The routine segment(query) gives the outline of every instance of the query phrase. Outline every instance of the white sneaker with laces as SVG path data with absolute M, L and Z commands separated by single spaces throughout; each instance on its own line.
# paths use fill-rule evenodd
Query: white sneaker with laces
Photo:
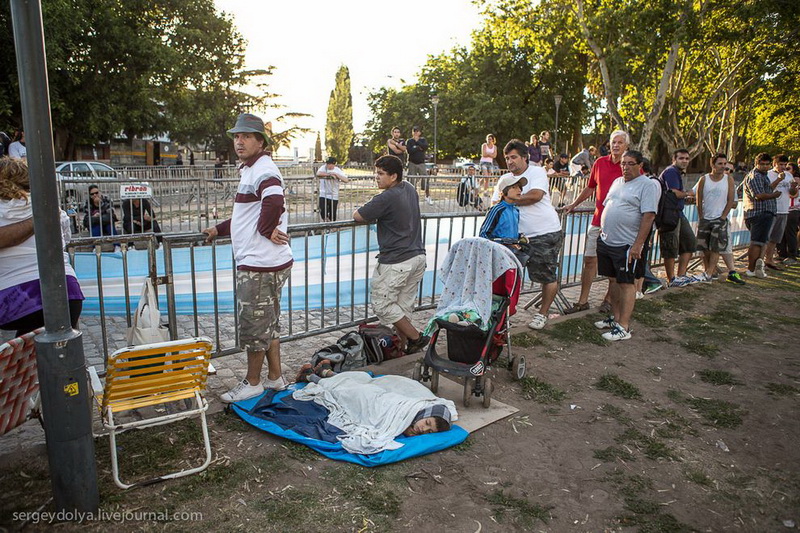
M 536 330 L 541 330 L 546 326 L 548 319 L 547 317 L 537 312 L 533 317 L 532 321 L 528 325 L 529 328 Z
M 631 333 L 627 330 L 618 324 L 614 324 L 616 325 L 608 332 L 602 334 L 603 338 L 608 341 L 612 341 L 627 340 L 631 338 Z
M 608 329 L 613 328 L 616 324 L 614 315 L 600 321 L 595 322 L 594 325 L 597 329 Z
M 282 374 L 277 380 L 264 379 L 263 389 L 271 389 L 279 391 L 284 390 L 288 385 L 288 383 Z
M 764 260 L 760 258 L 756 260 L 755 271 L 755 277 L 763 279 L 768 277 L 765 271 L 765 265 Z
M 264 387 L 260 382 L 255 385 L 251 385 L 245 378 L 241 382 L 228 392 L 221 395 L 220 400 L 224 403 L 232 403 L 252 398 L 261 394 L 264 392 Z

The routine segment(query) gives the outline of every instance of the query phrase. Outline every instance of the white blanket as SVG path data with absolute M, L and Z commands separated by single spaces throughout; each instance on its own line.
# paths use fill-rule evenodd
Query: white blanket
M 451 413 L 452 421 L 458 420 L 455 405 L 452 401 L 437 397 L 421 383 L 402 376 L 389 375 L 373 378 L 364 371 L 344 372 L 316 383 L 311 383 L 292 394 L 295 399 L 303 401 L 312 401 L 327 408 L 329 412 L 328 422 L 346 433 L 340 439 L 345 450 L 352 453 L 369 454 L 400 448 L 402 444 L 393 440 L 410 426 L 416 414 L 430 405 L 439 404 L 446 406 Z

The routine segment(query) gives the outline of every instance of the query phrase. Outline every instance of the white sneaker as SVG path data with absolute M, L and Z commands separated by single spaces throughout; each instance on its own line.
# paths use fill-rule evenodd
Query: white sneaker
M 642 299 L 644 296 L 643 292 L 637 291 L 635 295 L 635 299 L 638 300 L 638 299 Z
M 426 197 L 426 203 L 427 201 L 428 205 L 432 205 L 433 203 L 432 198 L 430 197 Z
M 264 386 L 260 383 L 252 386 L 245 378 L 241 382 L 228 392 L 221 395 L 220 400 L 224 403 L 231 403 L 246 400 L 262 394 L 264 391 Z
M 768 277 L 765 271 L 765 265 L 764 260 L 760 258 L 756 260 L 755 273 L 755 277 L 763 279 Z
M 548 320 L 547 316 L 538 313 L 534 315 L 532 321 L 528 325 L 528 327 L 535 330 L 539 330 L 543 329 L 546 325 Z
M 616 324 L 614 316 L 610 316 L 603 320 L 595 322 L 594 325 L 596 328 L 601 330 L 613 328 Z
M 631 338 L 631 333 L 618 324 L 614 324 L 616 325 L 608 332 L 602 334 L 603 338 L 608 341 L 612 341 L 627 340 Z
M 277 380 L 264 379 L 263 389 L 271 389 L 279 391 L 284 390 L 288 385 L 288 383 L 282 374 Z
M 751 270 L 746 270 L 745 273 L 746 276 L 749 277 L 754 277 L 756 276 L 755 272 L 749 271 Z
M 121 253 L 121 247 L 119 245 L 115 245 L 114 249 L 114 253 Z

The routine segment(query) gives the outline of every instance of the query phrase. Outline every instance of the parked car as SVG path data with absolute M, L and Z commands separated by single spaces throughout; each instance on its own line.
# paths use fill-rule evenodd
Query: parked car
M 76 192 L 86 188 L 90 184 L 105 181 L 122 179 L 122 177 L 116 170 L 106 164 L 95 161 L 72 161 L 70 162 L 62 162 L 56 163 L 56 175 L 59 182 L 65 181 L 62 185 L 62 190 L 69 196 L 75 196 Z M 87 182 L 85 186 L 74 181 L 79 180 Z

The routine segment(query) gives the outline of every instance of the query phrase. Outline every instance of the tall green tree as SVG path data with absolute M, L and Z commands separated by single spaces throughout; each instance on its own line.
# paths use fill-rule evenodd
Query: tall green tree
M 75 144 L 102 142 L 123 134 L 130 137 L 168 133 L 176 141 L 204 145 L 212 149 L 223 149 L 229 146 L 224 134 L 239 112 L 267 108 L 276 97 L 265 89 L 263 80 L 273 69 L 244 70 L 245 41 L 235 28 L 231 18 L 210 8 L 208 3 L 200 0 L 165 0 L 158 2 L 142 0 L 49 0 L 42 3 L 53 123 L 58 158 L 73 158 Z M 0 125 L 22 125 L 9 3 L 5 2 L 0 5 L 0 47 L 6 54 L 0 65 Z M 256 91 L 248 92 L 243 88 L 258 82 Z M 278 141 L 293 131 L 275 134 Z
M 439 95 L 438 118 L 438 144 L 443 157 L 478 157 L 487 133 L 493 133 L 501 145 L 515 137 L 527 140 L 532 133 L 555 129 L 554 95 L 561 94 L 564 98 L 560 109 L 559 144 L 574 138 L 579 143 L 580 132 L 589 115 L 583 94 L 586 83 L 587 62 L 585 53 L 573 49 L 572 40 L 562 35 L 564 27 L 569 27 L 568 10 L 545 11 L 526 0 L 503 0 L 482 3 L 484 18 L 482 26 L 472 34 L 470 44 L 430 58 L 420 71 L 417 83 L 395 90 L 382 88 L 371 93 L 368 102 L 373 114 L 367 126 L 371 149 L 382 152 L 392 127 L 397 126 L 408 136 L 413 123 L 421 125 L 429 140 L 433 131 L 433 110 L 430 99 L 433 94 Z
M 349 69 L 343 64 L 338 70 L 335 77 L 335 84 L 330 94 L 327 112 L 327 118 L 325 134 L 326 149 L 329 156 L 333 156 L 341 163 L 347 162 L 350 149 L 352 145 L 354 136 L 351 87 Z

